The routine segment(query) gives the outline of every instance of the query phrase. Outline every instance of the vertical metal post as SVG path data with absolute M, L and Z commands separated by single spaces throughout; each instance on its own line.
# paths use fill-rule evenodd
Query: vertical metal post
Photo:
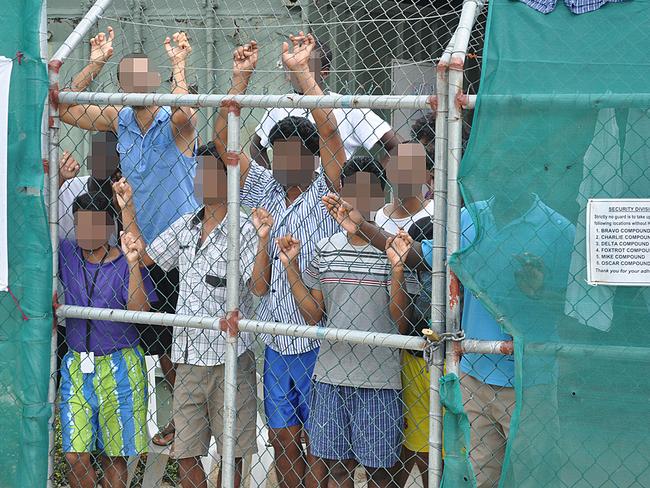
M 239 267 L 240 247 L 240 169 L 238 160 L 240 149 L 240 110 L 238 104 L 232 103 L 228 105 L 228 125 L 227 160 L 228 194 L 227 198 L 228 210 L 227 217 L 228 221 L 227 278 L 227 308 L 230 320 L 237 324 L 238 318 L 240 271 Z M 222 458 L 222 488 L 234 488 L 235 472 L 235 437 L 236 417 L 237 365 L 238 332 L 228 328 L 226 335 L 225 374 L 224 387 L 224 424 Z
M 447 253 L 448 257 L 460 248 L 460 221 L 461 197 L 458 182 L 459 167 L 462 155 L 462 134 L 463 124 L 461 98 L 463 92 L 464 70 L 464 62 L 471 32 L 478 10 L 479 0 L 465 0 L 458 27 L 454 36 L 454 45 L 449 66 L 448 85 L 449 92 L 448 129 L 448 174 Z M 457 277 L 447 266 L 447 299 L 446 332 L 455 333 L 460 330 L 460 284 Z M 459 356 L 455 354 L 453 348 L 449 347 L 446 351 L 446 362 L 447 372 L 459 375 Z
M 437 65 L 436 84 L 436 104 L 434 187 L 434 201 L 432 265 L 432 308 L 431 327 L 438 335 L 445 330 L 446 295 L 445 291 L 446 277 L 445 263 L 446 253 L 447 173 L 447 136 L 448 88 L 447 71 L 454 40 L 453 37 Z M 429 431 L 429 468 L 428 473 L 429 487 L 436 488 L 440 485 L 442 474 L 442 409 L 439 393 L 439 381 L 443 374 L 445 348 L 443 343 L 433 354 L 429 364 L 430 378 L 429 398 L 430 402 Z

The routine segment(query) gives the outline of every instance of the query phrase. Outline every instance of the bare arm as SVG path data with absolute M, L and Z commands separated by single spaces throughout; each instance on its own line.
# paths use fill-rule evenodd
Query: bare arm
M 249 281 L 249 288 L 254 295 L 259 296 L 265 295 L 269 290 L 271 278 L 271 263 L 268 248 L 270 240 L 270 232 L 273 225 L 273 219 L 269 212 L 264 209 L 258 208 L 253 208 L 252 213 L 253 223 L 257 231 L 259 239 L 257 253 L 254 263 L 251 277 Z
M 340 191 L 341 173 L 346 160 L 346 156 L 343 145 L 337 126 L 337 122 L 332 108 L 313 108 L 311 112 L 318 130 L 320 142 L 320 150 L 321 164 L 327 177 L 329 187 L 335 191 Z M 289 52 L 289 43 L 283 43 L 283 51 L 282 56 L 284 64 L 293 74 L 301 92 L 307 95 L 323 95 L 323 91 L 317 83 L 313 73 L 309 70 L 309 62 L 310 56 L 316 44 L 312 34 L 305 35 L 301 31 L 298 36 L 289 36 L 293 46 L 293 52 Z
M 139 264 L 139 257 L 142 251 L 142 243 L 135 239 L 132 234 L 122 234 L 121 241 L 122 250 L 126 257 L 129 268 L 129 274 L 127 310 L 142 311 L 148 311 L 150 306 L 141 271 Z
M 270 168 L 270 162 L 267 148 L 261 145 L 261 137 L 257 134 L 253 134 L 250 145 L 250 158 L 257 163 L 266 168 Z
M 186 61 L 192 51 L 186 33 L 178 32 L 173 35 L 171 40 L 168 36 L 164 44 L 172 66 L 172 94 L 189 94 L 185 73 Z M 180 150 L 186 154 L 191 154 L 194 149 L 194 142 L 196 135 L 196 111 L 193 107 L 174 107 L 171 120 L 174 128 L 174 132 L 176 143 Z M 172 40 L 176 44 L 172 45 Z
M 65 123 L 87 130 L 114 131 L 116 127 L 118 108 L 113 106 L 102 107 L 94 105 L 72 104 L 59 104 L 60 119 Z M 98 75 L 113 54 L 112 44 L 114 37 L 113 27 L 108 27 L 108 34 L 101 33 L 90 40 L 91 48 L 90 61 L 73 79 L 69 87 L 62 90 L 77 92 L 84 91 Z
M 124 233 L 130 235 L 133 241 L 138 243 L 140 250 L 139 254 L 141 265 L 149 267 L 155 264 L 146 251 L 146 244 L 142 236 L 136 220 L 136 212 L 131 187 L 123 177 L 121 180 L 113 184 L 113 191 L 117 197 L 118 203 L 121 209 L 122 222 Z
M 255 40 L 250 43 L 239 47 L 234 51 L 233 58 L 233 66 L 232 83 L 228 94 L 233 95 L 237 95 L 244 94 L 247 90 L 250 79 L 257 63 L 258 49 Z M 227 146 L 228 139 L 227 134 L 228 106 L 222 106 L 219 111 L 216 117 L 214 133 L 214 144 L 219 157 L 224 161 L 226 160 Z M 246 180 L 250 164 L 250 160 L 246 154 L 242 151 L 239 155 L 240 175 L 240 185 L 243 189 Z
M 317 324 L 322 318 L 324 314 L 324 299 L 321 291 L 307 288 L 302 279 L 300 270 L 297 261 L 293 260 L 286 268 L 288 278 L 293 296 L 301 314 L 307 323 L 311 325 Z
M 391 264 L 391 276 L 390 299 L 389 309 L 391 318 L 395 321 L 401 334 L 409 334 L 412 322 L 412 301 L 406 290 L 406 285 L 404 269 L 404 260 L 405 256 L 409 251 L 413 241 L 408 234 L 401 233 L 396 236 L 388 238 L 385 249 L 387 257 Z

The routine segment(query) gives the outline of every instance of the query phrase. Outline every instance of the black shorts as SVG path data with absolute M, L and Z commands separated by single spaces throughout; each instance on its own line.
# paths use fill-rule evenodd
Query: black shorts
M 149 272 L 154 285 L 158 299 L 159 300 L 151 305 L 151 311 L 171 314 L 175 313 L 178 298 L 179 276 L 178 269 L 174 268 L 168 272 L 163 271 L 159 266 L 155 265 L 149 268 Z M 173 331 L 172 327 L 155 325 L 140 325 L 140 341 L 146 355 L 157 355 L 170 354 L 171 350 Z

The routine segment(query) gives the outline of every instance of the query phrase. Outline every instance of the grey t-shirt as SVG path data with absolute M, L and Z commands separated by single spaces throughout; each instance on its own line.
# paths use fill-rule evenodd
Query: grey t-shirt
M 363 331 L 398 334 L 398 329 L 389 312 L 391 267 L 384 253 L 369 245 L 355 246 L 349 244 L 346 233 L 338 233 L 317 243 L 316 254 L 302 276 L 307 288 L 319 290 L 323 293 L 328 327 Z M 322 341 L 314 372 L 314 379 L 320 382 L 336 385 L 378 389 L 401 389 L 399 351 L 389 348 L 355 344 Z M 407 282 L 407 291 L 414 292 L 417 288 L 417 282 Z

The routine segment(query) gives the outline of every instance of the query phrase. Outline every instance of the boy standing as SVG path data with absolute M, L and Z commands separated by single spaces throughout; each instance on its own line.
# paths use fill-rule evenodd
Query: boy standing
M 277 223 L 272 232 L 272 237 L 289 234 L 296 235 L 304 242 L 299 258 L 301 270 L 307 266 L 313 255 L 317 242 L 338 232 L 338 225 L 329 215 L 321 200 L 324 195 L 339 188 L 341 171 L 345 161 L 345 154 L 331 109 L 317 108 L 312 110 L 315 125 L 305 118 L 292 117 L 288 125 L 285 118 L 271 130 L 270 136 L 273 146 L 273 171 L 269 170 L 252 161 L 243 153 L 238 154 L 241 174 L 241 204 L 251 207 L 265 207 Z M 274 449 L 278 481 L 281 488 L 295 488 L 301 486 L 305 478 L 309 484 L 320 482 L 322 478 L 312 463 L 312 475 L 305 477 L 305 455 L 302 445 L 303 438 L 307 438 L 303 428 L 307 420 L 312 374 L 319 345 L 318 341 L 300 338 L 263 335 L 266 344 L 264 374 L 264 402 L 271 443 Z M 278 248 L 271 239 L 271 278 L 270 292 L 263 296 L 258 311 L 259 320 L 304 324 L 304 320 L 291 294 L 285 271 L 278 259 Z M 323 95 L 308 65 L 315 43 L 313 36 L 301 34 L 290 37 L 292 52 L 284 42 L 282 56 L 284 64 L 292 72 L 304 95 Z M 231 94 L 244 94 L 258 58 L 258 45 L 254 41 L 235 50 Z M 214 144 L 220 158 L 227 159 L 227 110 L 224 106 L 216 119 Z M 313 180 L 313 174 L 319 156 L 323 171 Z
M 143 352 L 139 345 L 138 330 L 133 324 L 111 321 L 72 319 L 66 320 L 66 339 L 69 350 L 62 360 L 61 375 L 61 403 L 60 407 L 63 449 L 70 468 L 69 481 L 72 488 L 95 486 L 97 477 L 91 461 L 91 454 L 96 448 L 102 452 L 103 483 L 115 488 L 126 488 L 127 474 L 126 458 L 146 452 L 147 384 Z M 149 303 L 156 299 L 151 280 L 140 270 L 138 258 L 140 249 L 139 243 L 122 240 L 122 250 L 109 244 L 109 239 L 115 230 L 113 207 L 105 195 L 84 193 L 73 201 L 76 241 L 60 240 L 59 274 L 65 292 L 66 304 L 91 307 L 143 311 L 149 310 Z
M 340 486 L 349 485 L 357 462 L 366 468 L 370 487 L 385 487 L 391 485 L 393 476 L 391 469 L 398 461 L 402 438 L 402 418 L 399 351 L 380 347 L 324 342 L 321 347 L 313 374 L 313 387 L 308 425 L 313 455 L 324 460 L 334 481 Z M 293 296 L 306 322 L 315 326 L 326 314 L 328 327 L 386 333 L 401 333 L 390 315 L 391 266 L 385 254 L 369 245 L 364 239 L 356 235 L 341 232 L 319 242 L 309 266 L 302 274 L 296 259 L 300 252 L 300 242 L 290 235 L 278 239 L 281 260 L 286 269 Z M 343 196 L 372 195 L 382 192 L 382 169 L 376 162 L 363 168 L 365 172 L 344 171 Z M 371 198 L 357 198 L 357 205 L 368 219 Z
M 209 146 L 203 146 L 198 152 L 204 206 L 197 212 L 183 215 L 148 245 L 142 256 L 143 265 L 150 266 L 155 263 L 164 270 L 178 267 L 180 279 L 179 299 L 176 312 L 181 315 L 226 317 L 227 253 L 227 174 Z M 225 371 L 225 333 L 221 331 L 186 328 L 174 328 L 172 359 L 178 369 L 173 400 L 173 419 L 176 431 L 171 454 L 179 460 L 181 485 L 185 488 L 206 488 L 207 483 L 200 457 L 208 455 L 212 435 L 220 446 L 223 428 L 223 386 Z M 240 256 L 240 311 L 244 317 L 253 317 L 253 304 L 251 291 L 262 295 L 268 288 L 268 258 L 266 250 L 273 221 L 270 215 L 262 209 L 253 209 L 253 225 L 241 215 Z M 242 332 L 238 344 L 238 374 L 236 456 L 236 487 L 240 485 L 242 473 L 242 458 L 256 450 L 256 411 L 257 407 L 255 362 L 254 353 L 250 350 L 252 335 Z M 141 241 L 130 186 L 122 179 L 114 187 L 122 209 L 127 241 Z

